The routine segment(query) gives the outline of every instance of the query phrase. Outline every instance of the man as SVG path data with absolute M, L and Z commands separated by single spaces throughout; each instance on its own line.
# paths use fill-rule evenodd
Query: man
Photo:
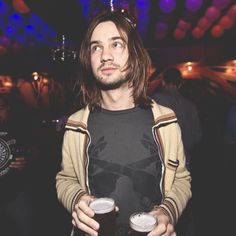
M 177 68 L 173 67 L 169 67 L 163 72 L 162 77 L 162 87 L 153 93 L 152 97 L 157 103 L 170 108 L 174 111 L 176 115 L 181 129 L 183 142 L 185 151 L 187 167 L 190 172 L 191 163 L 191 159 L 200 145 L 202 134 L 200 120 L 198 112 L 196 105 L 187 98 L 181 94 L 180 90 L 182 85 L 183 80 L 181 72 Z M 188 203 L 188 204 L 177 225 L 176 230 L 178 235 L 185 236 L 195 236 L 195 230 L 193 214 L 192 205 L 192 199 Z
M 96 236 L 99 225 L 93 218 L 94 213 L 88 204 L 96 197 L 113 197 L 117 206 L 117 236 L 127 236 L 129 217 L 134 211 L 142 211 L 149 212 L 158 219 L 158 224 L 154 230 L 150 232 L 147 236 L 175 236 L 174 226 L 191 196 L 190 183 L 191 177 L 185 165 L 185 159 L 181 137 L 181 133 L 174 113 L 169 109 L 158 105 L 146 96 L 148 74 L 147 69 L 150 64 L 150 59 L 130 18 L 120 12 L 114 11 L 108 11 L 96 16 L 92 21 L 81 45 L 80 56 L 80 79 L 77 93 L 80 100 L 82 109 L 71 115 L 67 121 L 62 150 L 62 168 L 56 176 L 56 186 L 59 199 L 68 211 L 72 213 L 74 229 L 78 228 L 87 235 Z

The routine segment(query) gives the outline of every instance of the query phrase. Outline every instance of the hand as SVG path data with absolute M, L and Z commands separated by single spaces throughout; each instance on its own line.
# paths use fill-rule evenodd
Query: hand
M 24 169 L 27 163 L 27 159 L 26 158 L 21 156 L 22 157 L 17 157 L 11 162 L 9 166 L 11 169 L 20 170 L 20 171 Z
M 89 235 L 93 236 L 97 236 L 98 235 L 97 231 L 99 228 L 99 224 L 93 219 L 94 213 L 94 211 L 89 207 L 89 203 L 93 200 L 94 200 L 94 197 L 86 195 L 81 197 L 80 201 L 76 204 L 72 213 L 73 221 L 72 219 L 72 224 L 76 227 L 83 231 Z
M 174 230 L 174 227 L 170 222 L 169 218 L 165 215 L 157 210 L 158 211 L 153 211 L 149 213 L 153 215 L 158 219 L 158 221 L 157 225 L 154 230 L 153 230 L 147 235 L 150 236 L 176 236 L 176 234 Z

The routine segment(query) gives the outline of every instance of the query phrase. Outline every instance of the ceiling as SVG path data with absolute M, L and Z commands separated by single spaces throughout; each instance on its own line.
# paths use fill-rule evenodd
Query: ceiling
M 114 1 L 104 0 L 45 0 L 38 1 L 30 0 L 25 0 L 31 11 L 37 14 L 60 34 L 64 34 L 76 40 L 81 38 L 91 15 L 100 10 L 113 4 L 115 8 L 123 8 L 128 10 L 134 15 L 137 20 L 137 27 L 143 39 L 148 46 L 178 44 L 192 41 L 197 42 L 203 40 L 217 39 L 223 37 L 230 36 L 236 32 L 236 1 L 232 0 L 143 0 L 112 0 Z
M 10 58 L 14 57 L 14 60 L 19 60 L 19 56 L 33 54 L 37 53 L 38 57 L 45 53 L 51 52 L 51 49 L 58 47 L 57 39 L 64 35 L 68 41 L 68 46 L 72 51 L 76 49 L 80 42 L 86 29 L 90 17 L 96 12 L 106 7 L 114 6 L 115 9 L 122 8 L 129 10 L 134 16 L 137 22 L 137 28 L 141 35 L 145 45 L 148 49 L 152 49 L 186 45 L 193 45 L 201 43 L 209 43 L 219 41 L 225 44 L 232 43 L 236 40 L 236 0 L 129 0 L 63 0 L 42 0 L 38 1 L 30 0 L 0 0 L 0 65 Z M 6 10 L 3 6 L 7 6 Z
M 8 11 L 4 16 L 4 20 L 14 12 L 19 13 L 25 7 L 29 7 L 26 13 L 21 14 L 27 22 L 32 24 L 30 18 L 32 14 L 37 16 L 56 32 L 56 34 L 64 34 L 68 37 L 74 40 L 80 40 L 86 27 L 89 18 L 96 12 L 113 4 L 115 9 L 120 8 L 128 9 L 137 18 L 137 27 L 141 34 L 145 43 L 151 46 L 184 43 L 191 41 L 199 41 L 209 39 L 215 39 L 233 34 L 235 34 L 236 28 L 236 1 L 232 0 L 154 0 L 114 0 L 112 1 L 106 0 L 43 0 L 39 1 L 29 0 L 0 0 L 0 3 L 6 3 L 10 9 L 13 5 L 13 9 Z M 2 34 L 5 32 L 2 29 Z M 13 4 L 15 2 L 19 4 Z

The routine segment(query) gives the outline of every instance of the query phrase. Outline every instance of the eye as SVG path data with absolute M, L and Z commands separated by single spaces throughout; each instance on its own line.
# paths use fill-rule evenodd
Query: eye
M 117 41 L 113 43 L 113 47 L 116 48 L 123 48 L 124 47 L 124 43 L 122 42 Z
M 103 48 L 99 45 L 95 45 L 91 47 L 91 52 L 96 52 L 101 50 Z

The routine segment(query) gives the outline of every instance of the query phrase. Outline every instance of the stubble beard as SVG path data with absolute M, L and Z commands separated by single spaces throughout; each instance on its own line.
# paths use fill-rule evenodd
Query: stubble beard
M 114 81 L 110 82 L 104 82 L 104 81 L 103 77 L 100 77 L 96 79 L 96 81 L 98 88 L 105 91 L 110 90 L 114 90 L 119 88 L 123 85 L 127 83 L 128 83 L 129 79 L 128 76 L 124 75 L 121 75 L 119 78 Z

